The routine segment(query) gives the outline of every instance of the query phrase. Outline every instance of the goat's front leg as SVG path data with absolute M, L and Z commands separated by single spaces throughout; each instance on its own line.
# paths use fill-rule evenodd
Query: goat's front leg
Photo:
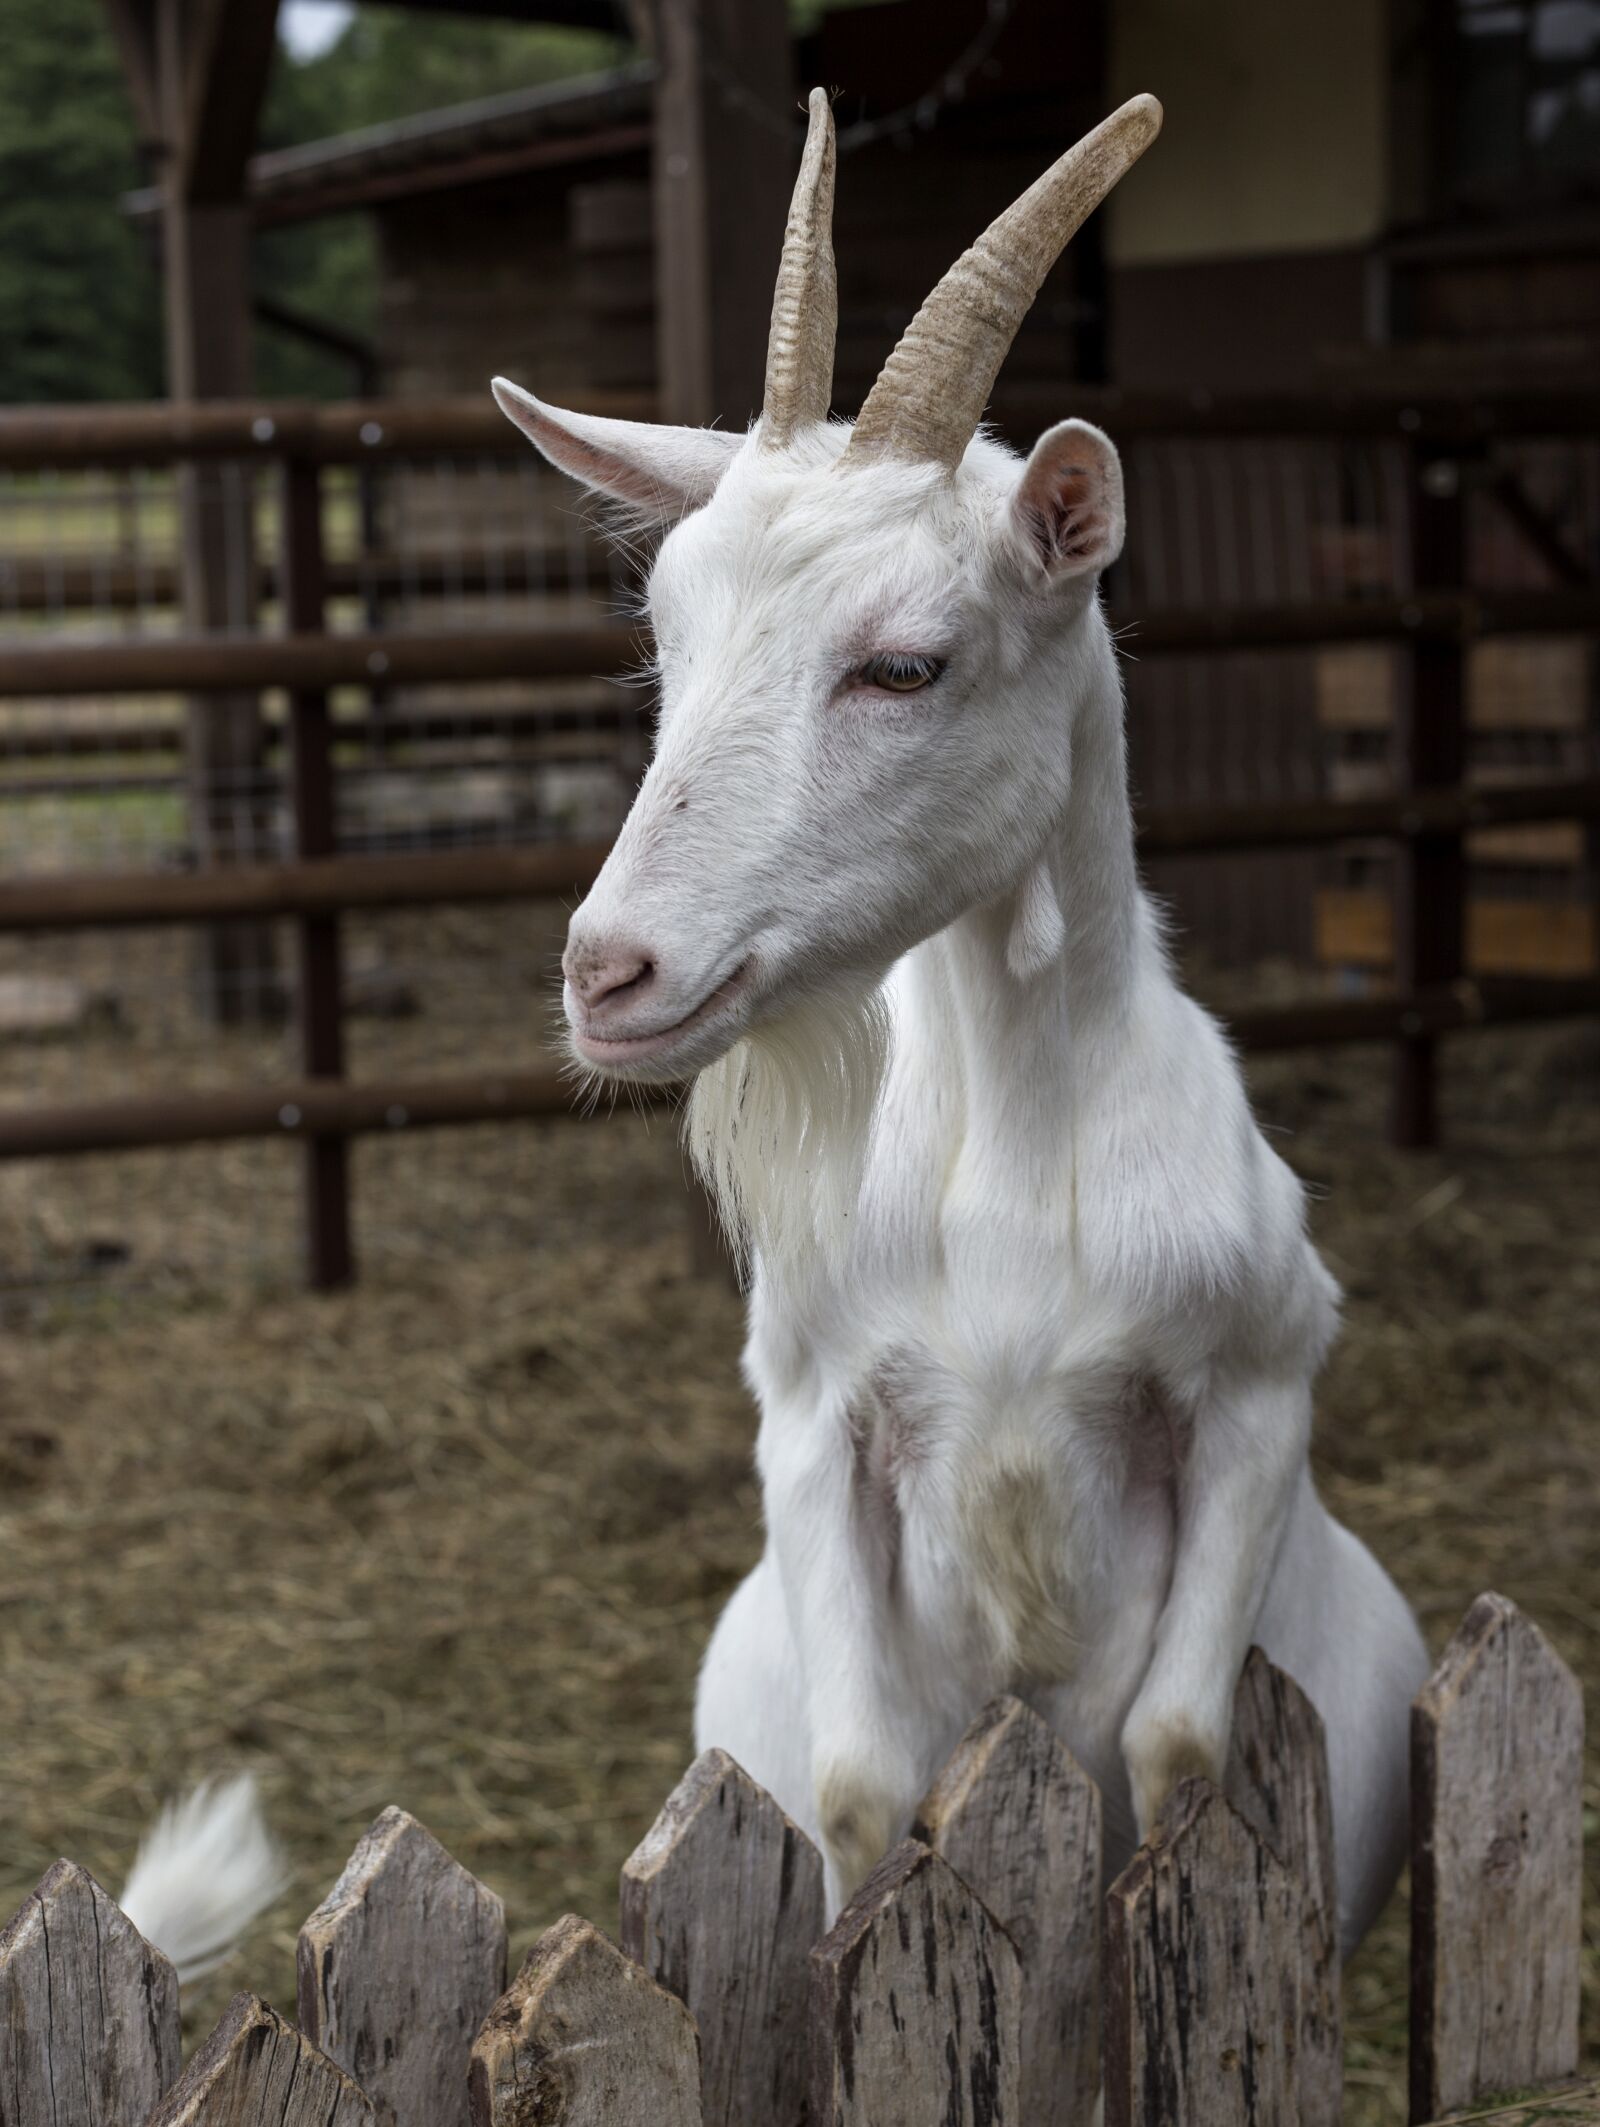
M 1158 1625 L 1154 1656 L 1122 1729 L 1121 1745 L 1130 1780 L 1139 1835 L 1145 1838 L 1173 1786 L 1193 1773 L 1221 1781 L 1228 1753 L 1234 1695 L 1307 1458 L 1311 1416 L 1309 1381 L 1256 1379 L 1212 1393 L 1198 1410 L 1180 1476 L 1175 1557 L 1169 1593 Z
M 864 1478 L 849 1412 L 831 1401 L 820 1408 L 768 1413 L 762 1428 L 760 1457 L 768 1527 L 802 1679 L 810 1733 L 816 1817 L 826 1864 L 830 1911 L 843 1904 L 905 1825 L 922 1793 L 932 1721 L 919 1714 L 906 1688 L 905 1665 L 897 1660 L 889 1591 L 894 1562 L 894 1527 Z

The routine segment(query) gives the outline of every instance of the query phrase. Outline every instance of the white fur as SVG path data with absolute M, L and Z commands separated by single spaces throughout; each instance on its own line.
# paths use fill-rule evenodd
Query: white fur
M 245 1773 L 228 1780 L 207 1782 L 165 1808 L 143 1841 L 119 1903 L 140 1933 L 173 1963 L 185 1983 L 214 1970 L 228 1958 L 245 1928 L 278 1894 L 286 1881 L 280 1854 L 267 1829 L 253 1777 Z
M 1426 1664 L 1408 1607 L 1369 1554 L 1321 1508 L 1308 1469 L 1312 1379 L 1335 1331 L 1337 1291 L 1305 1237 L 1300 1186 L 1256 1130 L 1228 1043 L 1177 985 L 1134 863 L 1119 676 L 1096 585 L 1123 538 L 1121 468 L 1107 438 L 1071 421 L 1047 432 L 1026 464 L 980 435 L 954 476 L 890 461 L 838 466 L 846 429 L 819 426 L 781 452 L 664 440 L 658 486 L 671 519 L 649 586 L 663 687 L 659 745 L 630 817 L 568 936 L 566 1005 L 576 1057 L 612 1079 L 698 1078 L 687 1125 L 692 1153 L 754 1261 L 746 1372 L 758 1401 L 768 1548 L 718 1624 L 700 1679 L 697 1740 L 726 1747 L 821 1841 L 836 1902 L 899 1832 L 967 1721 L 993 1693 L 1019 1690 L 1045 1712 L 1103 1788 L 1113 1869 L 1187 1772 L 1222 1773 L 1235 1681 L 1253 1639 L 1303 1683 L 1328 1727 L 1345 1945 L 1371 1924 L 1404 1849 L 1408 1704 Z M 531 401 L 507 407 L 558 465 L 638 507 L 652 431 L 599 434 Z M 883 652 L 945 659 L 934 685 L 904 697 L 868 683 Z

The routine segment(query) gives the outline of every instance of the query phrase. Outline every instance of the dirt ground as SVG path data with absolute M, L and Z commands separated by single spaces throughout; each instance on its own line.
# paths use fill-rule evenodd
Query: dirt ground
M 740 1308 L 718 1285 L 690 1274 L 679 1158 L 669 1124 L 628 1119 L 553 1125 L 509 1133 L 458 1133 L 440 1170 L 470 1214 L 474 1243 L 379 1256 L 359 1291 L 334 1299 L 177 1276 L 115 1301 L 75 1292 L 0 1329 L 0 1907 L 8 1911 L 59 1852 L 120 1884 L 141 1826 L 174 1786 L 217 1768 L 256 1767 L 294 1870 L 292 1884 L 234 1961 L 188 2003 L 192 2039 L 239 1984 L 292 2003 L 294 1930 L 382 1805 L 402 1802 L 507 1900 L 515 1955 L 564 1908 L 613 1925 L 616 1871 L 686 1761 L 692 1674 L 714 1615 L 760 1544 L 750 1410 L 736 1373 Z M 1403 1157 L 1382 1141 L 1382 1058 L 1364 1053 L 1267 1061 L 1254 1072 L 1260 1114 L 1314 1192 L 1314 1231 L 1348 1294 L 1346 1332 L 1320 1391 L 1316 1459 L 1326 1495 L 1411 1591 L 1437 1651 L 1476 1592 L 1492 1585 L 1525 1605 L 1592 1688 L 1600 1683 L 1600 1373 L 1600 1039 L 1593 1027 L 1461 1042 L 1446 1068 L 1447 1151 Z M 1347 1976 L 1350 2122 L 1404 2119 L 1405 1907 L 1399 1898 Z M 189 1153 L 172 1171 L 187 1220 L 234 1231 L 261 1215 L 256 1151 Z M 81 1247 L 96 1227 L 89 1169 L 59 1166 L 9 1212 Z M 1594 2040 L 1599 1901 L 1591 1884 L 1588 2010 Z

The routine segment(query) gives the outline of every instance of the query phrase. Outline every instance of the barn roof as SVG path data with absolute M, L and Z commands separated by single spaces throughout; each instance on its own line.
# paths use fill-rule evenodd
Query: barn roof
M 248 164 L 247 190 L 259 224 L 268 225 L 369 206 L 560 163 L 631 152 L 649 143 L 654 65 L 640 61 L 574 79 L 516 90 L 290 148 L 259 153 Z M 126 195 L 125 211 L 140 220 L 160 213 L 160 191 L 152 187 Z

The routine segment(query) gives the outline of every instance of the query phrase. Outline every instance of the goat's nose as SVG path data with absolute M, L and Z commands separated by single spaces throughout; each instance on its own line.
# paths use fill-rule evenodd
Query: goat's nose
M 654 961 L 635 947 L 601 944 L 566 948 L 562 964 L 564 977 L 586 1009 L 592 1010 L 626 992 L 637 992 L 647 984 L 654 972 Z

